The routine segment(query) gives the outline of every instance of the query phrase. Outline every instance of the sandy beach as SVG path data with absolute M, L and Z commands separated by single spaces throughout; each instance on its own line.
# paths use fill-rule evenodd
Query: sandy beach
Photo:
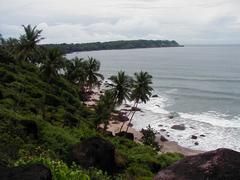
M 204 151 L 189 149 L 191 148 L 186 148 L 179 145 L 178 144 L 177 142 L 173 141 L 167 141 L 169 140 L 163 141 L 161 139 L 161 134 L 157 134 L 156 137 L 156 143 L 157 141 L 160 147 L 160 153 L 175 152 L 183 154 L 185 156 L 189 156 L 198 154 L 204 152 Z M 115 137 L 115 134 L 119 132 L 122 125 L 122 122 L 117 119 L 113 118 L 116 117 L 116 113 L 114 117 L 113 115 L 107 127 L 107 131 L 112 133 Z M 88 101 L 85 102 L 85 105 L 90 106 L 90 107 L 96 105 L 96 103 L 99 99 L 101 94 L 99 89 L 94 89 Z M 128 132 L 132 133 L 134 136 L 134 141 L 141 143 L 141 141 L 143 134 L 139 131 L 135 129 L 133 128 L 135 127 L 129 127 Z M 127 128 L 128 121 L 126 121 L 122 129 L 122 131 L 125 131 Z M 126 108 L 124 108 L 124 112 L 126 112 Z M 103 125 L 100 125 L 100 127 L 103 127 Z

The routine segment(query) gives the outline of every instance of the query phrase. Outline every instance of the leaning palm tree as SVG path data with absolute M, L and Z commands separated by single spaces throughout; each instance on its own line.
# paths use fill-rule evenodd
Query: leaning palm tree
M 42 30 L 35 29 L 38 27 L 36 26 L 33 27 L 30 25 L 25 26 L 23 25 L 24 30 L 25 34 L 21 35 L 19 41 L 18 48 L 19 54 L 18 52 L 18 57 L 24 60 L 27 60 L 33 63 L 37 63 L 35 61 L 35 57 L 38 53 L 38 50 L 37 45 L 40 41 L 44 39 L 41 35 Z
M 149 100 L 149 96 L 150 98 L 152 93 L 151 93 L 153 89 L 150 85 L 152 84 L 152 76 L 146 72 L 141 71 L 140 73 L 136 73 L 134 74 L 133 89 L 131 94 L 131 98 L 134 102 L 134 106 L 133 107 L 137 108 L 138 104 L 141 102 L 145 103 Z M 133 112 L 127 127 L 126 132 L 128 131 L 129 125 L 130 125 L 134 115 L 136 111 Z
M 89 92 L 90 91 L 91 91 L 94 86 L 98 86 L 99 88 L 101 80 L 105 79 L 104 78 L 103 75 L 99 73 L 100 67 L 100 62 L 95 59 L 91 57 L 88 57 L 88 60 L 85 61 L 85 65 L 86 79 L 86 84 Z

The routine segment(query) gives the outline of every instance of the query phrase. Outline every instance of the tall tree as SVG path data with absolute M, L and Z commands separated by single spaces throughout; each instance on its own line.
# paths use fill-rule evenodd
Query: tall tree
M 134 106 L 133 107 L 137 108 L 137 107 L 140 102 L 145 103 L 148 101 L 151 96 L 152 93 L 151 93 L 153 89 L 150 85 L 152 84 L 152 77 L 148 72 L 144 72 L 142 71 L 134 74 L 133 87 L 133 89 L 131 94 L 131 98 L 134 102 Z M 133 111 L 132 115 L 128 124 L 128 126 L 126 130 L 126 133 L 128 130 L 134 115 L 136 111 Z
M 77 58 L 77 57 L 71 60 L 66 60 L 65 65 L 65 77 L 74 84 L 79 86 L 80 90 L 84 91 L 84 87 L 86 84 L 86 69 L 85 71 L 86 64 L 82 58 Z
M 62 55 L 58 49 L 54 48 L 47 50 L 46 56 L 41 67 L 40 66 L 40 71 L 42 74 L 42 75 L 47 82 L 47 87 L 46 85 L 45 93 L 43 99 L 43 101 L 42 114 L 44 120 L 46 116 L 46 106 L 47 94 L 49 90 L 50 84 L 54 79 L 58 77 L 59 73 L 59 71 L 63 68 L 64 64 L 64 59 Z
M 102 80 L 104 79 L 103 75 L 99 73 L 100 67 L 100 62 L 95 59 L 91 57 L 88 57 L 88 60 L 85 61 L 86 65 L 85 63 L 86 80 L 87 78 L 86 83 L 88 84 L 86 84 L 89 91 L 91 91 L 94 86 L 98 86 L 99 87 L 101 83 L 101 79 Z
M 110 91 L 113 93 L 114 101 L 117 105 L 120 105 L 124 102 L 122 101 L 130 100 L 130 96 L 132 83 L 132 79 L 131 77 L 126 75 L 124 71 L 121 71 L 117 73 L 119 74 L 110 77 L 111 83 L 107 84 L 110 86 Z M 124 121 L 120 129 L 120 131 L 121 131 L 125 123 Z
M 101 96 L 99 101 L 98 102 L 96 107 L 95 108 L 95 109 L 97 116 L 95 124 L 98 125 L 101 123 L 105 124 L 104 125 L 104 130 L 108 129 L 107 128 L 107 127 L 111 113 L 113 110 L 115 106 L 114 97 L 111 91 L 106 91 L 104 95 Z
M 115 101 L 117 105 L 120 105 L 124 102 L 122 101 L 130 100 L 130 96 L 132 79 L 130 76 L 126 75 L 124 71 L 121 71 L 117 73 L 119 74 L 110 77 L 111 83 L 107 84 L 110 86 L 110 90 L 112 91 L 114 98 Z
M 44 61 L 43 62 L 42 67 L 41 65 L 40 70 L 43 76 L 47 81 L 49 83 L 55 78 L 59 75 L 59 71 L 64 67 L 64 59 L 61 53 L 58 49 L 54 48 L 47 50 L 46 56 Z
M 18 55 L 20 59 L 27 60 L 33 63 L 38 63 L 35 61 L 39 58 L 36 58 L 39 52 L 37 46 L 37 45 L 40 41 L 44 39 L 41 35 L 42 30 L 35 29 L 38 27 L 36 26 L 33 27 L 30 25 L 25 26 L 23 25 L 24 30 L 25 34 L 21 35 L 19 39 L 18 49 L 19 51 Z

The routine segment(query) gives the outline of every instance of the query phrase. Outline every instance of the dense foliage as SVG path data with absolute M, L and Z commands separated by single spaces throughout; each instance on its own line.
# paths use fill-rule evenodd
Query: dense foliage
M 122 49 L 126 49 L 143 48 L 147 48 L 166 47 L 178 47 L 180 46 L 176 41 L 172 40 L 173 41 L 165 40 L 131 40 L 127 41 L 120 41 L 100 42 L 89 43 L 75 44 L 68 44 L 64 43 L 60 44 L 47 44 L 43 46 L 49 48 L 55 47 L 59 48 L 61 52 L 66 53 L 68 53 L 80 51 L 84 51 L 103 50 Z
M 151 147 L 133 142 L 124 138 L 114 137 L 109 137 L 99 132 L 96 127 L 99 123 L 106 122 L 109 116 L 110 110 L 114 109 L 112 95 L 107 93 L 102 96 L 98 104 L 95 108 L 89 108 L 83 103 L 92 87 L 97 86 L 103 77 L 98 72 L 100 65 L 98 61 L 92 58 L 86 60 L 80 59 L 75 59 L 71 61 L 66 60 L 57 49 L 48 49 L 40 47 L 37 43 L 41 40 L 40 31 L 30 26 L 24 26 L 27 35 L 22 35 L 20 39 L 1 39 L 0 54 L 0 157 L 1 161 L 7 162 L 9 166 L 15 166 L 32 163 L 39 162 L 43 163 L 51 169 L 54 179 L 151 179 L 158 170 L 183 157 L 178 154 L 167 154 L 159 155 L 158 152 Z M 69 161 L 68 157 L 69 149 L 75 144 L 82 140 L 94 136 L 100 136 L 111 141 L 116 148 L 119 171 L 115 174 L 110 176 L 100 170 L 94 168 L 84 169 Z M 24 51 L 32 53 L 19 53 Z

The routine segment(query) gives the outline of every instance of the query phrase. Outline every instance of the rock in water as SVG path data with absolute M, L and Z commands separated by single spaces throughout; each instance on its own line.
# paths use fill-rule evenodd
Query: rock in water
M 183 124 L 179 124 L 181 125 L 174 125 L 170 128 L 177 130 L 185 130 L 185 125 Z
M 192 135 L 191 138 L 192 139 L 197 139 L 197 136 L 196 135 Z
M 85 168 L 94 167 L 95 167 L 108 172 L 108 173 L 112 173 L 116 170 L 115 155 L 115 148 L 112 143 L 106 140 L 99 137 L 93 137 L 84 140 L 78 144 L 74 145 L 70 153 L 70 159 L 74 161 L 78 164 Z
M 13 168 L 9 168 L 3 165 L 3 163 L 0 163 L 0 179 L 3 180 L 51 180 L 52 178 L 51 171 L 45 166 L 41 164 L 34 164 L 25 166 L 21 166 Z
M 240 153 L 232 150 L 222 148 L 224 149 L 219 149 L 212 151 L 206 152 L 198 155 L 185 157 L 184 159 L 177 162 L 163 170 L 158 173 L 154 178 L 154 180 L 240 180 L 240 169 L 239 171 L 240 164 Z

